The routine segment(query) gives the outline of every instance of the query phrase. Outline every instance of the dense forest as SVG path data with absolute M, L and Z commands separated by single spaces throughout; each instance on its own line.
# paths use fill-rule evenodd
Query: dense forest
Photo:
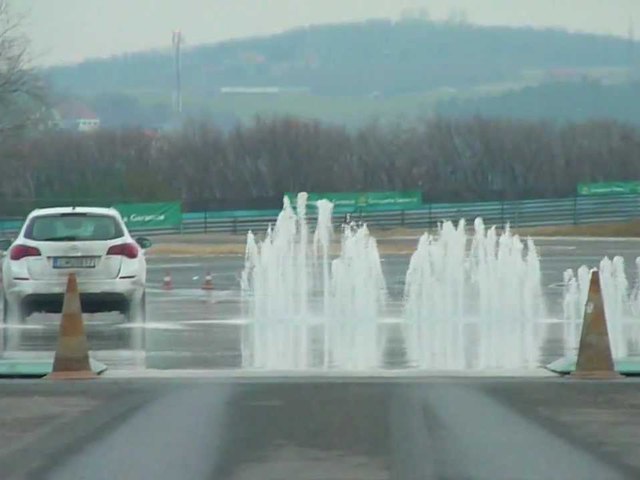
M 0 30 L 0 158 L 0 215 L 23 215 L 36 205 L 59 203 L 111 204 L 122 201 L 182 200 L 186 209 L 277 208 L 285 191 L 336 191 L 421 190 L 426 202 L 555 197 L 573 195 L 578 182 L 637 179 L 639 174 L 640 126 L 600 117 L 621 117 L 636 123 L 635 85 L 601 85 L 591 79 L 544 85 L 494 97 L 508 106 L 501 110 L 488 99 L 467 103 L 446 102 L 441 105 L 442 115 L 390 121 L 388 117 L 351 128 L 340 122 L 329 123 L 293 115 L 258 117 L 251 122 L 230 121 L 224 129 L 207 114 L 170 129 L 136 128 L 140 124 L 172 117 L 166 106 L 144 104 L 136 95 L 135 88 L 170 89 L 171 65 L 167 54 L 150 52 L 50 70 L 49 80 L 92 96 L 92 107 L 100 109 L 106 128 L 87 133 L 53 129 L 47 115 L 48 100 L 39 77 L 26 60 L 27 42 L 7 28 Z M 185 56 L 185 88 L 211 92 L 226 83 L 307 85 L 318 99 L 339 99 L 347 113 L 353 108 L 346 98 L 367 97 L 373 91 L 393 95 L 443 86 L 462 86 L 505 79 L 526 69 L 617 67 L 629 62 L 629 43 L 614 38 L 522 29 L 486 28 L 411 20 L 397 23 L 379 22 L 302 29 L 276 36 L 190 49 Z M 16 25 L 6 9 L 0 8 L 0 25 Z M 410 103 L 398 104 L 401 112 L 417 97 L 397 95 Z M 552 120 L 536 120 L 543 111 L 551 112 Z M 122 116 L 131 119 L 125 128 L 117 128 Z M 601 119 L 581 121 L 592 115 Z
M 632 79 L 640 56 L 640 47 L 621 38 L 524 28 L 482 27 L 456 22 L 431 22 L 420 18 L 395 22 L 379 20 L 360 23 L 318 26 L 294 30 L 277 35 L 185 48 L 182 63 L 182 78 L 185 115 L 211 119 L 227 130 L 258 115 L 293 115 L 359 127 L 376 118 L 421 117 L 439 111 L 445 114 L 465 115 L 470 112 L 519 118 L 566 118 L 579 121 L 591 118 L 602 108 L 612 118 L 640 123 L 640 115 L 633 109 L 624 111 L 618 105 L 629 100 L 629 93 L 580 85 L 585 82 L 624 83 Z M 104 127 L 143 126 L 153 128 L 174 128 L 176 121 L 171 114 L 175 72 L 171 50 L 167 49 L 89 60 L 77 65 L 53 67 L 43 72 L 54 93 L 54 103 L 69 98 L 81 98 L 100 118 Z M 256 94 L 221 93 L 224 87 L 278 87 L 280 93 Z M 542 84 L 568 82 L 565 87 L 536 87 Z M 591 106 L 578 109 L 573 102 Z
M 360 109 L 357 101 L 344 99 L 341 109 L 332 114 L 330 106 L 322 110 L 313 110 L 314 105 L 309 98 L 301 99 L 298 104 L 306 100 L 312 118 L 350 126 L 362 126 L 374 118 L 383 119 L 402 117 L 409 119 L 437 114 L 444 117 L 466 118 L 476 116 L 554 121 L 559 122 L 580 122 L 592 119 L 610 119 L 640 125 L 640 82 L 632 82 L 614 85 L 608 85 L 595 81 L 584 81 L 571 82 L 549 82 L 538 86 L 508 91 L 504 93 L 473 98 L 460 98 L 437 102 L 431 109 L 419 104 L 419 97 L 412 106 L 408 100 L 375 108 L 375 102 L 367 103 L 368 109 Z M 111 128 L 145 126 L 151 128 L 164 128 L 172 123 L 173 117 L 169 104 L 144 105 L 134 96 L 123 94 L 101 94 L 87 100 L 87 104 L 99 115 L 103 127 Z M 232 102 L 228 102 L 228 109 L 205 108 L 195 109 L 190 116 L 212 119 L 221 128 L 228 130 L 245 120 L 233 112 Z M 353 105 L 353 114 L 349 117 L 339 114 L 348 109 L 348 105 Z M 277 111 L 286 111 L 288 105 L 282 104 Z M 293 98 L 288 104 L 294 105 Z
M 495 96 L 463 100 L 453 100 L 441 103 L 437 109 L 440 114 L 445 116 L 466 117 L 478 115 L 493 117 L 516 117 L 524 119 L 552 119 L 562 122 L 581 121 L 588 118 L 609 118 L 640 125 L 640 83 L 632 83 L 617 85 L 605 85 L 595 82 L 583 81 L 585 82 L 553 83 L 524 89 Z
M 630 47 L 628 41 L 619 38 L 584 34 L 572 34 L 564 31 L 480 26 L 412 20 L 396 22 L 378 20 L 354 24 L 344 24 L 303 28 L 268 37 L 232 41 L 188 48 L 183 55 L 183 78 L 185 91 L 190 95 L 213 95 L 221 87 L 230 85 L 259 86 L 304 87 L 319 95 L 368 95 L 376 92 L 388 95 L 421 92 L 440 87 L 459 88 L 519 78 L 525 70 L 545 70 L 596 67 L 627 67 L 630 63 Z M 45 73 L 54 87 L 73 94 L 92 95 L 107 92 L 154 92 L 165 96 L 171 92 L 174 76 L 172 53 L 168 50 L 143 52 L 104 59 L 89 60 L 77 65 L 52 68 Z
M 209 123 L 189 122 L 181 131 L 159 135 L 140 130 L 104 131 L 87 134 L 57 132 L 35 136 L 29 141 L 0 152 L 5 173 L 0 179 L 0 205 L 4 216 L 32 206 L 30 199 L 59 199 L 97 202 L 182 200 L 187 208 L 277 208 L 285 191 L 360 191 L 421 189 L 426 202 L 557 197 L 573 195 L 578 182 L 638 179 L 640 151 L 640 129 L 611 121 L 600 121 L 562 125 L 544 122 L 495 120 L 479 118 L 460 120 L 437 118 L 409 124 L 372 124 L 352 132 L 340 127 L 292 118 L 257 119 L 253 125 L 237 127 L 227 134 Z

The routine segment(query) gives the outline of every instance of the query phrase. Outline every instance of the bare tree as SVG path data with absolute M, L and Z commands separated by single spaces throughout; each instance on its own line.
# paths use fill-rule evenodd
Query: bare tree
M 41 81 L 31 65 L 29 55 L 29 42 L 25 35 L 20 31 L 21 17 L 12 13 L 6 0 L 0 0 L 0 137 L 15 131 L 20 131 L 29 126 L 40 117 L 43 109 L 44 91 Z
M 188 209 L 221 208 L 276 208 L 286 191 L 362 191 L 420 189 L 428 202 L 457 202 L 489 200 L 563 197 L 573 195 L 578 182 L 636 180 L 638 176 L 637 160 L 640 156 L 640 128 L 607 120 L 561 125 L 553 123 L 482 118 L 464 119 L 431 118 L 408 123 L 372 123 L 354 131 L 307 120 L 285 117 L 260 119 L 226 133 L 209 122 L 189 122 L 179 131 L 156 134 L 140 130 L 103 130 L 85 133 L 52 130 L 26 136 L 15 142 L 0 142 L 0 215 L 25 214 L 33 200 L 91 199 L 105 203 L 127 200 L 133 201 L 182 200 Z

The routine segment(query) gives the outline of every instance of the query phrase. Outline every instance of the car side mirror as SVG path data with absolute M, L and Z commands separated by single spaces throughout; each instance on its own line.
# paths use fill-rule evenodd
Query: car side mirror
M 11 239 L 0 239 L 0 251 L 4 252 L 8 251 L 11 246 L 13 242 Z
M 152 245 L 152 241 L 149 239 L 145 237 L 139 237 L 137 238 L 136 239 L 136 243 L 144 250 L 149 249 Z

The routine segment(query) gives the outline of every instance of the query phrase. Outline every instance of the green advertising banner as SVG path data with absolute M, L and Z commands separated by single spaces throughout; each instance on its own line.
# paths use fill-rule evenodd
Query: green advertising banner
M 114 205 L 114 208 L 120 212 L 128 229 L 132 230 L 145 229 L 152 229 L 175 228 L 179 227 L 182 221 L 181 204 L 177 202 L 169 203 L 150 203 L 128 204 L 120 204 Z
M 418 191 L 406 191 L 402 192 L 372 192 L 350 193 L 334 192 L 336 193 L 308 193 L 308 198 L 307 202 L 308 206 L 315 207 L 316 202 L 323 199 L 331 201 L 334 205 L 335 210 L 350 210 L 363 209 L 367 210 L 386 209 L 405 209 L 418 207 L 422 205 L 422 194 Z M 292 205 L 296 206 L 297 194 L 288 192 L 286 195 L 289 199 Z
M 634 181 L 632 182 L 612 182 L 590 183 L 586 183 L 578 184 L 577 191 L 578 195 L 588 196 L 591 195 L 611 195 L 634 194 L 640 194 L 640 181 Z

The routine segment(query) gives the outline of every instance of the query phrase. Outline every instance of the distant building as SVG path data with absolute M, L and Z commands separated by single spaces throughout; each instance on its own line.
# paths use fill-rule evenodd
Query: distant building
M 220 93 L 223 94 L 278 94 L 282 92 L 281 88 L 277 87 L 272 87 L 268 86 L 262 87 L 252 87 L 230 86 L 220 87 Z
M 219 88 L 219 93 L 223 95 L 276 95 L 294 93 L 309 93 L 310 89 L 307 87 L 290 87 L 268 86 L 257 86 L 253 87 L 241 86 L 224 86 Z
M 83 132 L 94 131 L 100 127 L 100 119 L 91 109 L 81 102 L 75 101 L 68 101 L 56 106 L 54 113 L 59 128 Z
M 573 82 L 582 80 L 584 73 L 576 69 L 568 69 L 558 68 L 547 71 L 547 78 L 552 81 Z

